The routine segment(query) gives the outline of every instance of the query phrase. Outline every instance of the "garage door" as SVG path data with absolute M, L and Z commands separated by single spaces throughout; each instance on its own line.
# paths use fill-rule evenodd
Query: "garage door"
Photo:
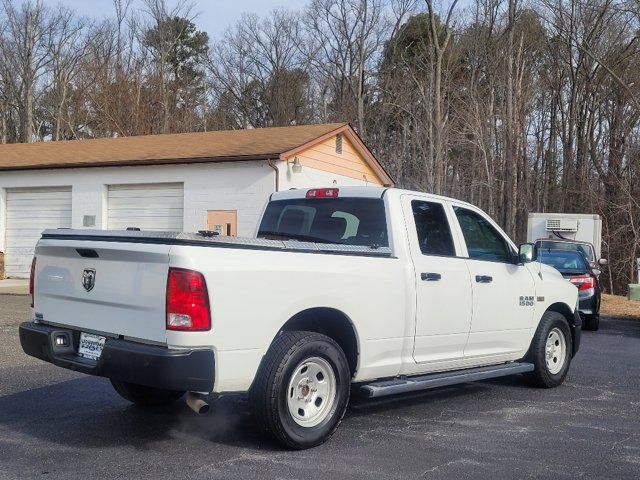
M 108 186 L 108 229 L 125 229 L 129 227 L 136 227 L 142 230 L 181 231 L 183 227 L 183 205 L 184 191 L 182 183 L 164 183 L 160 184 L 142 184 L 112 185 Z
M 57 187 L 55 188 L 40 188 L 8 189 L 6 197 L 7 207 L 5 266 L 6 276 L 17 278 L 28 278 L 35 245 L 39 239 L 43 230 L 53 228 L 71 228 L 71 187 Z

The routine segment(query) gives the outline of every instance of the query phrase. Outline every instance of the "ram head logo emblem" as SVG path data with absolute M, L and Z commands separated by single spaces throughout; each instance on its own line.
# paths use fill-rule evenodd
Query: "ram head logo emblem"
M 94 288 L 96 276 L 96 270 L 92 268 L 84 269 L 82 277 L 82 284 L 84 288 L 87 292 L 91 291 Z

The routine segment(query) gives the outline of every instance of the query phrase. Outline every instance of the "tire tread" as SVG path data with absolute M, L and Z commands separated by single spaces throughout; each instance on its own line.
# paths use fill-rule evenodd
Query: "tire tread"
M 277 379 L 282 376 L 289 360 L 295 353 L 299 349 L 306 344 L 315 341 L 322 341 L 330 343 L 338 350 L 342 351 L 337 343 L 329 337 L 315 332 L 303 331 L 282 331 L 274 341 L 267 352 L 259 369 L 251 389 L 251 402 L 255 420 L 260 428 L 270 433 L 275 439 L 289 448 L 294 449 L 306 448 L 291 440 L 278 420 L 279 414 L 278 409 L 277 388 L 273 388 L 272 379 Z M 323 443 L 331 437 L 342 421 L 346 408 L 345 408 L 331 431 L 318 443 L 313 446 Z M 349 393 L 347 390 L 347 403 Z
M 530 348 L 526 355 L 525 359 L 535 365 L 535 370 L 524 375 L 531 385 L 542 388 L 552 388 L 562 384 L 570 366 L 572 354 L 572 340 L 569 325 L 565 317 L 560 313 L 553 311 L 546 311 L 543 315 L 532 340 Z M 550 324 L 559 323 L 563 323 L 567 352 L 566 365 L 561 372 L 560 377 L 554 378 L 547 369 L 543 353 L 541 358 L 540 349 L 544 350 L 546 343 L 546 338 L 550 329 Z

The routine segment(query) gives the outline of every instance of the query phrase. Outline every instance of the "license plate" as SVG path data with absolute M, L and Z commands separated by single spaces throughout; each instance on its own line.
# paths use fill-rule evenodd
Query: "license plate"
M 105 342 L 106 338 L 102 336 L 81 332 L 78 353 L 82 357 L 94 360 L 98 360 L 100 358 Z

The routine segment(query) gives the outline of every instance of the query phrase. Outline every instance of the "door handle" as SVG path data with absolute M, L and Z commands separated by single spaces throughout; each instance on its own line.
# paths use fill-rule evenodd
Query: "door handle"
M 493 280 L 494 279 L 490 276 L 486 275 L 476 275 L 476 277 L 475 278 L 477 283 L 491 283 Z
M 421 273 L 421 279 L 424 281 L 437 281 L 441 280 L 441 274 L 437 273 L 433 273 L 423 272 L 425 273 Z

